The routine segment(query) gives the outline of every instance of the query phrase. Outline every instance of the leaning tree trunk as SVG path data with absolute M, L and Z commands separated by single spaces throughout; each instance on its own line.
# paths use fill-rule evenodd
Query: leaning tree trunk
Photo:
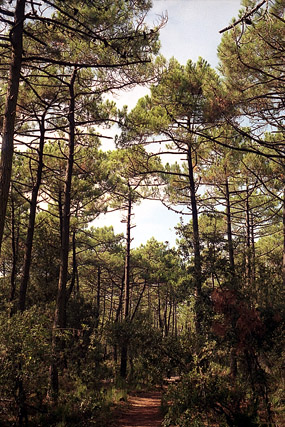
M 44 146 L 45 138 L 45 112 L 42 116 L 40 124 L 40 139 L 38 153 L 38 163 L 36 181 L 34 186 L 32 190 L 32 196 L 30 202 L 30 206 L 29 221 L 27 235 L 25 245 L 25 249 L 23 269 L 20 286 L 19 301 L 19 309 L 22 313 L 25 309 L 26 305 L 26 296 L 28 283 L 29 279 L 31 262 L 32 256 L 32 251 L 34 232 L 36 215 L 38 195 L 42 179 L 43 163 Z
M 69 85 L 69 90 L 70 100 L 68 117 L 69 125 L 69 150 L 64 183 L 64 194 L 62 220 L 60 258 L 60 267 L 57 298 L 54 318 L 52 343 L 53 351 L 53 361 L 50 368 L 50 396 L 53 400 L 57 400 L 59 388 L 58 377 L 58 365 L 59 361 L 58 352 L 64 345 L 63 340 L 57 339 L 57 332 L 66 328 L 66 289 L 68 274 L 69 237 L 70 229 L 70 213 L 71 197 L 72 177 L 74 161 L 75 133 L 75 99 L 74 86 L 77 70 L 74 68 Z
M 12 46 L 12 55 L 10 64 L 7 90 L 2 135 L 2 145 L 0 169 L 0 254 L 2 244 L 6 214 L 9 191 L 12 169 L 12 163 L 14 147 L 14 133 L 17 103 L 19 88 L 21 65 L 23 53 L 23 27 L 25 16 L 25 0 L 18 0 L 16 4 L 14 18 L 14 24 L 10 32 L 10 38 Z
M 193 241 L 194 253 L 195 291 L 196 300 L 195 307 L 196 317 L 196 321 L 195 325 L 197 334 L 201 334 L 202 326 L 203 311 L 201 307 L 202 299 L 202 272 L 201 265 L 200 242 L 199 233 L 198 212 L 197 205 L 193 163 L 192 154 L 192 149 L 190 143 L 187 151 L 188 171 L 189 181 L 190 195 L 192 215 L 192 221 Z

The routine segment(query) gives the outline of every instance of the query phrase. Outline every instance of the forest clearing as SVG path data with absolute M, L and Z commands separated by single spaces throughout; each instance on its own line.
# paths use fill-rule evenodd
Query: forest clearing
M 285 425 L 284 319 L 285 259 L 285 146 L 284 136 L 285 68 L 284 42 L 285 0 L 242 0 L 236 15 L 220 29 L 221 40 L 217 50 L 219 64 L 215 69 L 204 58 L 190 59 L 182 64 L 175 57 L 165 58 L 161 52 L 160 34 L 169 27 L 167 12 L 151 22 L 149 16 L 154 6 L 150 0 L 1 0 L 0 5 L 1 150 L 0 179 L 0 426 L 99 427 L 259 427 Z M 176 244 L 170 244 L 167 226 L 161 242 L 154 235 L 140 245 L 134 245 L 135 209 L 146 201 L 158 203 L 166 209 L 162 218 L 154 211 L 154 224 L 167 224 L 168 212 L 177 213 Z M 115 98 L 139 87 L 147 90 L 132 108 L 117 106 Z M 116 233 L 113 226 L 100 226 L 100 219 L 116 212 L 122 216 L 123 233 Z M 202 34 L 205 22 L 200 18 L 198 25 Z

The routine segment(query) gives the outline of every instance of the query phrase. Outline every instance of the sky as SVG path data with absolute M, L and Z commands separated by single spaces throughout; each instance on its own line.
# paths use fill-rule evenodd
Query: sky
M 160 53 L 168 59 L 174 56 L 181 64 L 185 64 L 190 58 L 195 63 L 200 56 L 208 61 L 214 69 L 218 66 L 217 48 L 222 38 L 218 31 L 229 25 L 233 17 L 237 17 L 240 6 L 240 0 L 153 0 L 153 7 L 146 21 L 151 25 L 156 23 L 161 15 L 167 13 L 169 19 L 166 25 L 160 32 L 161 49 Z M 155 237 L 159 242 L 168 242 L 170 247 L 174 246 L 176 241 L 175 226 L 180 222 L 180 215 L 170 211 L 159 202 L 146 200 L 134 209 L 133 223 L 135 226 L 132 230 L 132 247 L 136 247 L 147 242 L 151 237 Z M 92 225 L 98 227 L 113 225 L 115 233 L 125 233 L 126 224 L 121 222 L 124 214 L 116 212 L 100 216 Z M 115 99 L 118 106 L 128 105 L 129 110 L 135 106 L 138 99 L 146 94 L 146 88 L 139 87 L 127 93 L 125 92 Z

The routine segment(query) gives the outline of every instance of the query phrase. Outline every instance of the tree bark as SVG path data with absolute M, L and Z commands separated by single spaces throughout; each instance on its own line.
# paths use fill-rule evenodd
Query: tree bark
M 125 279 L 124 284 L 124 292 L 123 313 L 123 318 L 126 323 L 129 319 L 129 313 L 130 291 L 130 255 L 131 233 L 131 228 L 132 202 L 130 186 L 128 183 L 128 189 L 129 191 L 128 195 L 127 218 L 127 231 L 126 250 L 124 276 Z M 127 374 L 127 368 L 128 348 L 128 344 L 126 339 L 124 339 L 122 344 L 121 353 L 121 357 L 120 374 L 122 378 L 126 378 Z
M 72 275 L 69 287 L 68 288 L 66 296 L 66 303 L 67 303 L 74 289 L 77 294 L 79 294 L 79 289 L 78 270 L 77 266 L 76 249 L 76 231 L 73 231 L 72 238 L 72 256 L 73 260 L 72 265 Z M 76 281 L 77 282 L 77 286 L 75 288 L 75 286 Z
M 14 135 L 16 112 L 20 78 L 21 67 L 23 52 L 23 27 L 25 16 L 25 0 L 18 0 L 16 4 L 14 18 L 14 25 L 10 32 L 10 37 L 12 48 L 12 55 L 10 64 L 7 90 L 2 135 L 2 144 L 0 168 L 0 254 L 2 244 L 7 206 L 12 169 L 12 163 L 14 148 Z
M 167 314 L 168 309 L 168 305 L 169 301 L 168 298 L 168 294 L 167 292 L 165 299 L 165 303 L 163 317 L 164 331 L 164 335 L 165 337 L 168 336 L 168 312 Z
M 124 279 L 125 277 L 124 286 L 124 294 L 123 315 L 124 319 L 127 319 L 129 314 L 130 292 L 130 255 L 131 233 L 131 216 L 132 204 L 130 188 L 129 186 L 128 204 L 127 211 L 127 224 L 126 247 L 125 265 L 124 272 L 125 270 Z
M 11 285 L 10 290 L 10 302 L 14 301 L 15 298 L 16 286 L 17 262 L 18 258 L 18 249 L 19 233 L 19 229 L 18 229 L 16 234 L 15 219 L 15 209 L 13 197 L 11 199 L 11 218 L 12 240 L 12 268 L 10 282 Z
M 283 289 L 285 289 L 285 188 L 284 186 L 283 195 L 283 254 L 282 269 L 282 273 Z
M 247 183 L 246 191 L 245 210 L 246 239 L 245 258 L 246 282 L 247 288 L 250 284 L 251 280 L 251 231 L 250 216 L 249 195 L 249 188 Z
M 231 284 L 235 290 L 236 286 L 235 265 L 234 258 L 233 241 L 232 237 L 231 216 L 230 194 L 229 187 L 228 178 L 226 177 L 225 187 L 226 199 L 226 205 L 227 227 L 228 249 L 229 253 L 230 271 L 232 282 Z M 230 355 L 230 369 L 232 381 L 235 382 L 237 374 L 237 362 L 236 347 L 232 347 Z M 232 327 L 234 328 L 235 321 L 232 321 Z
M 163 320 L 161 314 L 161 304 L 160 287 L 160 283 L 158 282 L 157 286 L 157 290 L 158 306 L 158 324 L 161 331 L 162 333 L 164 327 Z
M 41 118 L 40 127 L 40 139 L 38 153 L 38 160 L 37 175 L 35 184 L 32 190 L 32 196 L 30 202 L 30 206 L 29 221 L 27 235 L 25 245 L 25 249 L 23 269 L 21 280 L 19 298 L 19 309 L 22 313 L 25 309 L 26 305 L 26 295 L 30 272 L 31 261 L 32 257 L 32 250 L 35 224 L 37 204 L 38 195 L 42 179 L 43 163 L 43 156 L 45 137 L 45 112 Z
M 235 277 L 235 267 L 234 256 L 233 241 L 232 236 L 231 215 L 230 194 L 229 187 L 228 178 L 226 177 L 225 185 L 226 201 L 226 207 L 227 227 L 228 248 L 229 258 L 230 268 L 230 272 L 233 280 Z
M 65 176 L 63 209 L 62 220 L 61 242 L 60 261 L 60 268 L 57 299 L 54 321 L 54 327 L 59 328 L 66 328 L 66 288 L 68 272 L 69 239 L 70 229 L 70 213 L 71 197 L 72 177 L 74 161 L 75 133 L 75 119 L 74 115 L 75 109 L 75 102 L 74 85 L 77 72 L 75 68 L 70 79 L 69 90 L 70 100 L 68 117 L 69 125 L 69 149 L 68 158 Z
M 77 72 L 74 68 L 69 85 L 69 93 L 70 97 L 68 118 L 69 124 L 69 150 L 64 183 L 64 195 L 62 216 L 61 223 L 62 224 L 61 235 L 60 266 L 58 289 L 55 312 L 54 317 L 52 343 L 53 360 L 50 369 L 50 396 L 53 401 L 57 401 L 59 389 L 58 372 L 59 359 L 58 352 L 64 345 L 63 341 L 57 333 L 58 330 L 62 330 L 66 328 L 66 300 L 67 294 L 66 289 L 68 273 L 69 238 L 70 228 L 70 212 L 71 198 L 72 176 L 74 161 L 75 133 L 75 100 L 74 85 Z
M 97 277 L 97 293 L 96 297 L 95 316 L 95 329 L 97 329 L 99 325 L 100 307 L 101 286 L 101 268 L 102 267 L 98 266 Z
M 196 319 L 195 326 L 197 335 L 201 333 L 201 328 L 202 318 L 203 314 L 200 306 L 202 301 L 202 294 L 201 290 L 202 284 L 202 273 L 201 264 L 200 243 L 199 230 L 198 213 L 196 195 L 196 190 L 195 186 L 194 173 L 192 153 L 192 149 L 190 144 L 189 144 L 187 152 L 188 171 L 189 181 L 190 194 L 192 217 L 193 245 L 194 249 L 194 258 L 195 288 L 196 304 L 195 302 Z
M 256 282 L 256 259 L 255 242 L 254 223 L 254 216 L 252 211 L 251 214 L 250 219 L 251 225 L 250 223 L 251 229 L 251 265 L 252 263 L 251 270 L 251 283 L 252 287 L 255 286 Z

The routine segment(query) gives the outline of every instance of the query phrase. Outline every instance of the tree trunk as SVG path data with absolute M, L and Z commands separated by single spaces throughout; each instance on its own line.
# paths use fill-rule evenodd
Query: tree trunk
M 161 331 L 162 333 L 163 331 L 163 326 L 164 328 L 163 321 L 161 314 L 161 305 L 160 288 L 160 284 L 158 281 L 157 288 L 158 305 L 158 321 L 159 327 Z
M 79 295 L 79 290 L 78 271 L 77 267 L 76 248 L 76 232 L 74 231 L 72 235 L 72 256 L 73 260 L 72 265 L 72 275 L 69 287 L 68 288 L 66 297 L 66 301 L 67 303 L 74 289 Z M 77 286 L 75 288 L 75 286 L 76 281 L 77 282 Z
M 232 237 L 231 216 L 230 194 L 229 187 L 228 178 L 226 177 L 225 187 L 226 193 L 226 207 L 227 227 L 228 248 L 229 257 L 230 269 L 230 273 L 232 277 L 233 281 L 235 278 L 235 267 L 234 256 L 233 241 Z
M 226 205 L 227 227 L 228 249 L 229 253 L 230 271 L 232 282 L 231 284 L 235 290 L 236 287 L 235 266 L 234 258 L 233 241 L 232 237 L 231 216 L 230 194 L 229 187 L 228 178 L 226 177 L 225 187 L 226 191 Z M 234 383 L 237 375 L 237 361 L 236 348 L 232 347 L 230 355 L 230 367 L 231 377 Z M 232 325 L 233 329 L 235 326 L 235 320 L 233 320 Z
M 12 170 L 12 163 L 14 147 L 14 142 L 13 144 L 17 102 L 19 89 L 21 66 L 23 51 L 23 28 L 25 16 L 25 0 L 18 0 L 16 4 L 14 18 L 14 25 L 10 32 L 10 38 L 12 46 L 12 55 L 10 64 L 7 90 L 2 135 L 2 145 L 0 169 L 0 254 L 2 244 L 8 197 Z
M 127 223 L 127 234 L 125 264 L 125 271 L 124 278 L 125 276 L 124 287 L 124 293 L 123 314 L 123 318 L 126 323 L 129 318 L 130 283 L 130 254 L 131 232 L 131 216 L 132 204 L 131 193 L 129 183 L 128 185 L 129 189 L 128 200 Z M 126 378 L 127 374 L 127 369 L 128 347 L 127 339 L 123 339 L 123 342 L 121 350 L 121 359 L 120 374 L 122 378 Z
M 171 322 L 172 314 L 173 306 L 174 302 L 173 302 L 171 297 L 170 296 L 169 305 L 169 310 L 167 322 L 167 335 L 169 334 Z
M 30 206 L 29 221 L 27 235 L 25 245 L 25 252 L 24 257 L 23 272 L 21 278 L 20 290 L 19 297 L 19 309 L 22 313 L 25 309 L 26 303 L 26 295 L 30 272 L 31 261 L 32 257 L 32 250 L 35 224 L 37 204 L 38 194 L 42 179 L 43 161 L 43 156 L 45 137 L 45 113 L 44 113 L 41 120 L 40 125 L 40 139 L 38 153 L 38 160 L 37 175 L 35 184 L 32 190 L 32 196 L 30 202 Z
M 285 188 L 284 186 L 283 195 L 283 253 L 282 270 L 282 275 L 283 285 L 283 289 L 285 289 Z
M 74 85 L 77 72 L 75 68 L 73 72 L 69 86 L 70 101 L 68 117 L 69 125 L 69 150 L 64 185 L 64 196 L 63 207 L 62 224 L 61 239 L 60 262 L 60 267 L 57 300 L 54 321 L 54 328 L 66 328 L 66 288 L 68 272 L 69 239 L 70 229 L 70 213 L 71 195 L 72 177 L 74 161 L 75 131 L 75 120 L 74 116 L 75 106 L 75 102 Z
M 98 266 L 97 277 L 97 294 L 96 298 L 95 315 L 95 329 L 97 329 L 99 325 L 100 307 L 100 303 L 101 285 L 101 268 L 102 267 Z
M 124 286 L 124 294 L 123 315 L 124 319 L 127 319 L 129 314 L 130 291 L 130 254 L 131 232 L 131 218 L 132 212 L 131 214 L 132 204 L 131 196 L 130 187 L 129 190 L 128 204 L 127 219 L 127 227 L 126 246 L 125 267 L 124 272 L 125 270 L 124 279 L 125 277 Z
M 18 423 L 19 427 L 26 426 L 28 426 L 28 417 L 26 399 L 26 394 L 24 388 L 22 376 L 23 376 L 21 363 L 19 363 L 19 372 L 16 378 L 16 390 L 17 396 L 16 398 L 18 406 Z
M 168 305 L 168 294 L 167 292 L 165 300 L 165 304 L 163 316 L 164 330 L 164 336 L 168 336 L 168 322 L 167 324 L 168 317 L 167 313 Z
M 138 300 L 134 309 L 131 317 L 131 321 L 133 321 L 133 319 L 134 319 L 139 307 L 144 293 L 146 288 L 147 282 L 145 278 L 144 283 L 144 285 L 142 290 L 139 296 Z
M 253 212 L 251 212 L 250 220 L 251 222 L 251 262 L 252 266 L 251 270 L 251 282 L 252 288 L 255 287 L 256 281 L 256 260 L 255 243 L 254 224 L 254 219 Z
M 109 323 L 113 321 L 114 309 L 113 311 L 114 299 L 114 283 L 112 280 L 111 288 L 110 305 L 108 320 L 108 324 Z
M 245 212 L 246 218 L 245 216 L 246 228 L 246 238 L 245 259 L 246 280 L 246 282 L 247 288 L 250 284 L 251 278 L 251 233 L 250 216 L 249 195 L 249 190 L 248 185 L 247 183 L 246 192 L 245 208 Z
M 64 196 L 62 216 L 61 244 L 60 257 L 60 267 L 57 298 L 54 318 L 52 344 L 53 350 L 53 361 L 50 368 L 50 397 L 55 401 L 57 400 L 59 388 L 58 375 L 58 370 L 59 358 L 58 353 L 64 346 L 64 341 L 57 336 L 57 330 L 62 330 L 66 328 L 66 289 L 68 273 L 69 238 L 70 228 L 70 212 L 71 196 L 72 176 L 74 160 L 75 132 L 75 120 L 74 116 L 75 108 L 75 102 L 74 85 L 77 72 L 75 68 L 71 77 L 69 88 L 70 100 L 68 117 L 69 125 L 69 150 L 64 185 Z
M 192 149 L 190 144 L 187 152 L 188 170 L 190 194 L 192 217 L 193 245 L 194 249 L 194 253 L 195 291 L 196 301 L 195 305 L 196 319 L 195 326 L 197 335 L 201 333 L 202 325 L 201 326 L 203 316 L 201 307 L 202 299 L 202 294 L 201 290 L 202 284 L 201 256 L 200 251 L 199 225 L 198 220 L 198 212 L 197 205 L 193 163 L 192 154 Z
M 16 286 L 17 262 L 18 256 L 18 247 L 19 233 L 19 229 L 18 229 L 16 234 L 15 219 L 15 211 L 14 200 L 12 196 L 11 201 L 11 218 L 12 240 L 12 268 L 10 282 L 11 286 L 10 289 L 10 302 L 14 301 L 15 298 Z

